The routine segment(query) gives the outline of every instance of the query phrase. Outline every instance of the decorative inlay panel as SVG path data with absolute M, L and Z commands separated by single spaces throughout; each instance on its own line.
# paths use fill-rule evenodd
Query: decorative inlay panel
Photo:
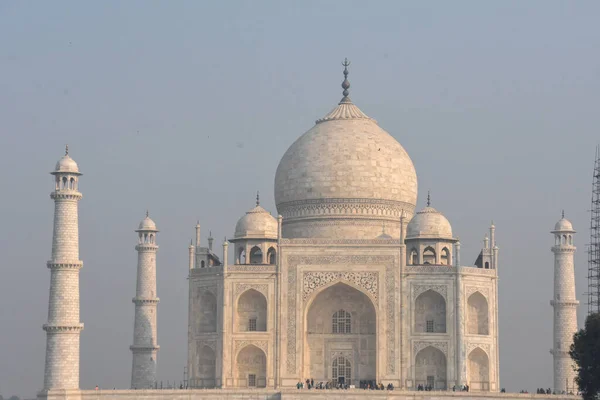
M 200 286 L 195 288 L 195 297 L 200 297 L 203 292 L 207 291 L 215 296 L 217 296 L 217 288 L 213 286 Z
M 196 349 L 198 350 L 202 349 L 202 347 L 206 346 L 210 348 L 214 351 L 216 352 L 216 342 L 212 340 L 211 341 L 205 340 L 197 340 L 196 343 Z
M 467 356 L 476 348 L 481 348 L 486 354 L 489 358 L 490 352 L 490 345 L 487 343 L 475 343 L 469 342 L 467 345 Z
M 387 371 L 389 375 L 395 373 L 395 365 L 396 361 L 395 350 L 395 317 L 396 313 L 395 308 L 395 285 L 393 261 L 386 266 L 386 289 L 387 313 L 386 317 L 387 323 L 387 333 L 386 337 L 387 349 Z
M 416 284 L 411 286 L 413 291 L 412 295 L 413 303 L 419 295 L 429 290 L 434 291 L 438 293 L 443 297 L 446 302 L 448 301 L 447 296 L 447 285 L 422 285 Z
M 263 272 L 270 273 L 275 272 L 275 265 L 243 265 L 231 265 L 227 266 L 227 272 Z
M 425 273 L 452 273 L 452 274 L 456 273 L 456 267 L 443 265 L 441 266 L 427 265 L 422 266 L 405 266 L 405 273 L 418 273 L 416 274 Z
M 293 375 L 296 371 L 297 333 L 296 314 L 297 296 L 303 296 L 303 293 L 298 293 L 297 276 L 297 265 L 351 264 L 374 265 L 386 264 L 386 268 L 385 281 L 386 279 L 387 327 L 386 331 L 387 363 L 388 373 L 393 373 L 395 369 L 395 301 L 394 256 L 390 255 L 383 256 L 379 255 L 320 255 L 316 256 L 302 255 L 289 255 L 287 259 L 288 286 L 287 313 L 287 358 L 286 362 L 287 372 Z
M 305 272 L 303 276 L 303 283 L 302 294 L 304 303 L 308 299 L 313 292 L 319 288 L 333 282 L 343 281 L 348 282 L 366 290 L 370 294 L 376 306 L 378 302 L 378 272 Z
M 486 301 L 489 297 L 489 289 L 488 287 L 476 286 L 467 286 L 465 295 L 467 299 L 473 294 L 476 292 L 480 292 L 486 299 Z
M 390 200 L 358 198 L 329 198 L 325 199 L 311 199 L 294 201 L 278 204 L 277 208 L 281 213 L 285 220 L 292 220 L 305 217 L 322 217 L 325 215 L 355 216 L 384 217 L 400 218 L 401 213 L 414 210 L 414 206 L 404 202 Z
M 242 293 L 247 290 L 252 289 L 256 290 L 262 294 L 268 299 L 268 284 L 243 283 L 236 283 L 235 285 L 234 294 L 234 298 L 236 298 Z
M 266 354 L 264 355 L 268 355 L 268 341 L 264 340 L 238 340 L 240 341 L 235 341 L 234 352 L 235 355 L 237 355 L 239 351 L 248 345 L 253 345 L 257 347 L 262 350 Z
M 440 341 L 414 341 L 413 344 L 413 356 L 415 358 L 419 351 L 427 347 L 431 346 L 443 352 L 443 354 L 448 358 L 448 343 Z

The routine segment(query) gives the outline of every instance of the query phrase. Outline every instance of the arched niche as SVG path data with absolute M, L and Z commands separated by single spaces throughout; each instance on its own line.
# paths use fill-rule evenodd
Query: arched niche
M 446 367 L 446 357 L 442 351 L 432 346 L 428 346 L 418 352 L 415 358 L 415 386 L 422 385 L 424 388 L 429 387 L 434 390 L 445 390 L 447 386 L 446 383 L 447 378 Z
M 417 249 L 413 248 L 410 250 L 409 261 L 409 265 L 418 265 L 419 263 L 418 257 L 418 253 Z
M 467 370 L 468 378 L 468 383 L 470 387 L 470 390 L 477 391 L 489 391 L 489 359 L 486 353 L 481 348 L 477 347 L 471 351 L 468 356 L 468 372 Z
M 256 290 L 250 288 L 240 295 L 237 302 L 237 310 L 235 324 L 235 331 L 239 332 L 258 331 L 267 331 L 267 301 L 264 295 Z
M 265 353 L 260 349 L 253 345 L 247 345 L 239 352 L 236 358 L 237 384 L 238 387 L 266 387 L 267 377 L 267 361 Z
M 192 383 L 193 387 L 200 388 L 211 388 L 215 387 L 216 363 L 216 358 L 214 350 L 205 344 L 198 352 L 197 372 L 193 382 Z
M 214 294 L 206 290 L 200 294 L 197 310 L 198 314 L 197 316 L 198 326 L 197 328 L 199 333 L 203 333 L 216 332 L 217 328 L 217 300 Z
M 440 263 L 443 265 L 450 265 L 451 260 L 450 257 L 450 250 L 446 247 L 444 247 L 441 251 Z
M 416 298 L 414 310 L 415 317 L 415 332 L 424 333 L 446 333 L 446 303 L 442 295 L 435 291 L 430 289 L 422 293 Z
M 263 262 L 263 253 L 260 247 L 259 246 L 255 246 L 251 248 L 250 253 L 250 264 L 262 264 Z
M 360 380 L 374 380 L 376 376 L 377 352 L 377 312 L 372 301 L 365 293 L 347 284 L 339 282 L 323 289 L 314 296 L 307 306 L 305 316 L 305 330 L 304 334 L 305 350 L 304 357 L 307 368 L 306 373 L 316 381 L 329 381 L 333 379 L 332 370 L 333 363 L 336 358 L 342 356 L 347 360 L 352 369 L 350 376 L 352 382 L 345 383 L 358 385 Z
M 427 246 L 423 251 L 422 264 L 426 265 L 430 264 L 435 265 L 433 264 L 437 264 L 436 259 L 436 253 L 433 247 L 429 246 Z
M 270 247 L 267 253 L 267 262 L 272 265 L 276 264 L 276 251 L 274 247 Z
M 488 303 L 485 297 L 478 291 L 469 296 L 467 303 L 467 334 L 485 335 L 489 335 L 489 316 Z

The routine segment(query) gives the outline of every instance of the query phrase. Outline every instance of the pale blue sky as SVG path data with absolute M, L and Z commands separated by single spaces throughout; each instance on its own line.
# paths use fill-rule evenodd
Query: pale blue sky
M 563 207 L 578 231 L 576 265 L 578 295 L 586 292 L 586 244 L 592 166 L 600 119 L 600 32 L 597 25 L 600 3 L 589 1 L 418 2 L 376 1 L 115 2 L 5 2 L 0 2 L 0 178 L 2 185 L 0 244 L 0 394 L 32 396 L 42 387 L 45 339 L 41 326 L 46 320 L 49 276 L 45 263 L 50 256 L 53 206 L 48 196 L 53 187 L 50 173 L 67 142 L 84 175 L 80 186 L 84 196 L 80 205 L 82 322 L 81 386 L 129 387 L 136 259 L 134 230 L 148 207 L 159 228 L 159 380 L 181 380 L 186 359 L 187 323 L 187 247 L 198 217 L 205 233 L 211 228 L 220 248 L 222 237 L 232 234 L 236 220 L 253 205 L 255 191 L 260 189 L 264 206 L 274 213 L 273 178 L 280 157 L 291 143 L 337 103 L 341 95 L 341 60 L 351 59 L 351 99 L 401 142 L 415 162 L 420 186 L 419 208 L 431 188 L 433 206 L 445 213 L 462 243 L 462 262 L 473 263 L 491 219 L 495 220 L 500 251 L 500 331 L 501 385 L 512 391 L 552 385 L 552 307 L 553 264 L 550 232 Z M 586 313 L 585 298 L 581 296 L 580 321 Z

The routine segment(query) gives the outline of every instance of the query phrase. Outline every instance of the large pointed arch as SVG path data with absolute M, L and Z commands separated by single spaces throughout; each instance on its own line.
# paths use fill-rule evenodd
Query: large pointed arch
M 477 291 L 470 295 L 467 301 L 467 334 L 485 335 L 489 335 L 489 306 L 487 300 L 483 294 Z
M 343 377 L 344 383 L 358 385 L 360 380 L 374 380 L 376 376 L 377 352 L 377 311 L 372 300 L 366 293 L 351 285 L 344 282 L 337 282 L 331 285 L 324 286 L 314 294 L 306 304 L 304 316 L 304 357 L 305 373 L 316 381 L 330 382 L 333 378 L 333 361 L 344 357 L 344 374 L 340 375 L 337 369 L 338 377 Z M 346 376 L 352 381 L 347 381 Z M 351 371 L 346 370 L 351 367 Z
M 446 302 L 443 296 L 435 290 L 429 289 L 420 294 L 415 300 L 414 313 L 414 331 L 420 333 L 446 333 Z

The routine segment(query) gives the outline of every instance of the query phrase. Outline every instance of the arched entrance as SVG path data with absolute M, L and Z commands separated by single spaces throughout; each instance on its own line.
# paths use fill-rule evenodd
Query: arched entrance
M 428 387 L 433 390 L 442 390 L 446 389 L 446 358 L 443 352 L 438 349 L 431 346 L 428 346 L 418 352 L 415 358 L 415 385 L 421 385 L 425 388 Z
M 253 345 L 248 345 L 239 352 L 236 359 L 237 369 L 237 387 L 266 387 L 266 372 L 267 368 L 266 361 L 266 354 L 260 349 Z
M 249 289 L 240 296 L 237 303 L 237 313 L 235 323 L 235 332 L 242 332 L 267 331 L 267 300 L 263 294 L 253 289 Z
M 377 321 L 375 308 L 370 298 L 359 290 L 343 283 L 337 283 L 323 290 L 314 297 L 307 307 L 305 316 L 304 357 L 303 375 L 312 378 L 316 381 L 343 383 L 350 385 L 354 384 L 358 386 L 360 381 L 371 381 L 376 379 L 377 341 L 376 337 Z

